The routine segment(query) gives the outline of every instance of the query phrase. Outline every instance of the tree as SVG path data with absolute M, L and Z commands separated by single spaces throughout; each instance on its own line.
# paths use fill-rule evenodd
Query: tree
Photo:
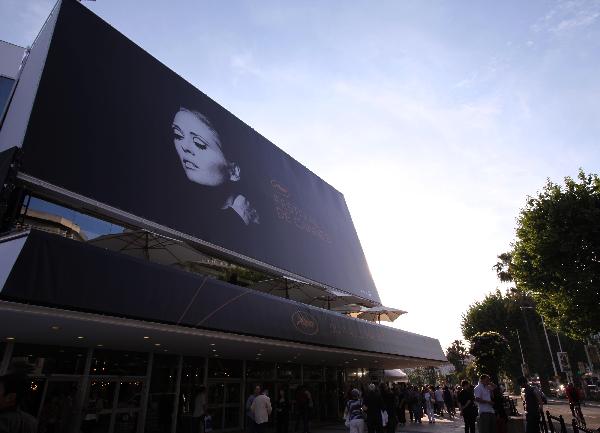
M 488 331 L 478 333 L 471 337 L 470 342 L 470 352 L 475 358 L 475 362 L 476 368 L 479 374 L 485 373 L 490 375 L 495 383 L 498 383 L 498 377 L 504 365 L 505 359 L 509 356 L 510 352 L 507 339 L 497 332 Z
M 461 340 L 454 340 L 451 344 L 446 350 L 446 357 L 450 363 L 454 366 L 457 376 L 461 376 L 465 368 L 465 361 L 468 356 L 468 351 Z
M 542 327 L 538 316 L 537 322 L 530 309 L 524 310 L 520 307 L 530 307 L 535 306 L 534 300 L 519 291 L 509 290 L 505 293 L 497 291 L 490 293 L 481 301 L 473 303 L 462 317 L 461 329 L 465 338 L 470 341 L 478 333 L 489 331 L 496 332 L 506 338 L 508 354 L 500 366 L 500 371 L 510 378 L 515 384 L 517 379 L 522 373 L 521 366 L 522 356 L 532 372 L 538 372 L 543 383 L 547 383 L 547 379 L 553 375 L 551 363 L 549 359 Z M 524 350 L 522 352 L 519 343 L 519 339 Z
M 517 289 L 532 297 L 538 310 L 550 328 L 557 329 L 575 339 L 583 340 L 589 335 L 600 331 L 600 315 L 598 309 L 600 298 L 600 180 L 597 175 L 586 175 L 581 169 L 576 180 L 566 177 L 562 186 L 548 180 L 542 191 L 533 197 L 528 197 L 525 207 L 521 211 L 517 221 L 516 238 L 511 251 L 501 255 L 495 268 L 500 279 L 514 281 Z
M 405 369 L 410 383 L 416 385 L 423 386 L 421 385 L 435 384 L 438 378 L 434 367 L 419 367 L 412 369 Z
M 510 292 L 504 295 L 498 290 L 494 292 L 490 293 L 482 300 L 471 305 L 465 314 L 463 314 L 461 326 L 464 338 L 470 341 L 479 333 L 491 331 L 499 334 L 504 337 L 507 343 L 508 356 L 504 358 L 500 368 L 501 371 L 514 380 L 521 374 L 521 368 L 520 353 L 517 332 L 518 329 L 523 329 L 523 321 L 516 301 Z

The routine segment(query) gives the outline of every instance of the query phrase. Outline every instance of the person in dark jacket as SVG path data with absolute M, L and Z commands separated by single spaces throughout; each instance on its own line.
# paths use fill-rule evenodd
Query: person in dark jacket
M 276 433 L 286 433 L 288 432 L 290 405 L 289 401 L 286 396 L 286 392 L 285 389 L 279 389 L 279 396 L 275 402 L 276 420 Z
M 27 376 L 23 373 L 12 373 L 0 377 L 0 432 L 5 433 L 36 433 L 37 429 L 37 423 L 34 417 L 20 409 L 20 405 L 26 390 L 27 384 Z
M 457 397 L 461 414 L 464 420 L 465 433 L 475 433 L 475 425 L 478 414 L 478 410 L 475 404 L 475 399 L 472 386 L 466 379 L 461 382 L 462 388 Z
M 453 418 L 455 414 L 454 406 L 454 402 L 451 391 L 450 390 L 448 386 L 446 385 L 443 389 L 443 400 L 450 418 Z
M 398 420 L 401 427 L 406 424 L 406 409 L 408 401 L 408 393 L 407 388 L 405 383 L 400 383 L 398 390 L 397 388 L 398 402 Z
M 382 398 L 384 406 L 384 410 L 388 413 L 388 418 L 386 426 L 384 426 L 384 430 L 388 433 L 394 433 L 396 429 L 398 422 L 397 416 L 398 398 L 396 394 L 390 390 L 388 386 L 383 382 L 380 386 L 380 394 Z
M 521 376 L 518 380 L 519 385 L 524 388 L 524 394 L 526 410 L 526 433 L 540 433 L 540 422 L 542 402 L 541 396 L 537 389 L 536 389 L 530 385 L 525 377 Z
M 384 408 L 384 403 L 375 385 L 371 383 L 368 388 L 367 394 L 363 401 L 364 405 L 367 409 L 367 425 L 368 433 L 383 433 L 383 429 L 381 412 Z

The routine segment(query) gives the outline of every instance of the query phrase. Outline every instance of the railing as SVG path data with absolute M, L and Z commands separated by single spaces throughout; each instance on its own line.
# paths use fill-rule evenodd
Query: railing
M 551 415 L 549 411 L 546 411 L 546 416 L 547 428 L 549 433 L 567 433 L 567 430 L 566 425 L 564 419 L 562 415 L 559 415 L 558 417 Z M 555 421 L 559 423 L 560 429 L 559 431 L 555 429 L 553 421 Z
M 573 433 L 597 433 L 597 431 L 592 430 L 585 427 L 578 423 L 578 422 L 574 417 L 572 420 Z

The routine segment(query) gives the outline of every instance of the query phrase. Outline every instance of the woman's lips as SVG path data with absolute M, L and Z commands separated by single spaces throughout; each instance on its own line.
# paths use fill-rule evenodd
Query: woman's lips
M 194 170 L 198 168 L 198 166 L 192 162 L 186 159 L 184 159 L 183 162 L 185 168 L 188 169 Z

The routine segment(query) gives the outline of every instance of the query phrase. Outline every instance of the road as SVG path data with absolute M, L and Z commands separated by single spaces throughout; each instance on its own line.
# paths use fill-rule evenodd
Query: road
M 581 406 L 583 414 L 587 424 L 587 428 L 596 429 L 600 428 L 600 403 L 596 402 L 590 402 Z M 557 416 L 562 415 L 566 423 L 570 424 L 572 419 L 572 415 L 569 408 L 568 402 L 565 400 L 550 400 L 548 404 L 544 406 L 544 411 L 548 410 L 552 415 Z M 522 405 L 519 403 L 519 411 L 522 411 Z

